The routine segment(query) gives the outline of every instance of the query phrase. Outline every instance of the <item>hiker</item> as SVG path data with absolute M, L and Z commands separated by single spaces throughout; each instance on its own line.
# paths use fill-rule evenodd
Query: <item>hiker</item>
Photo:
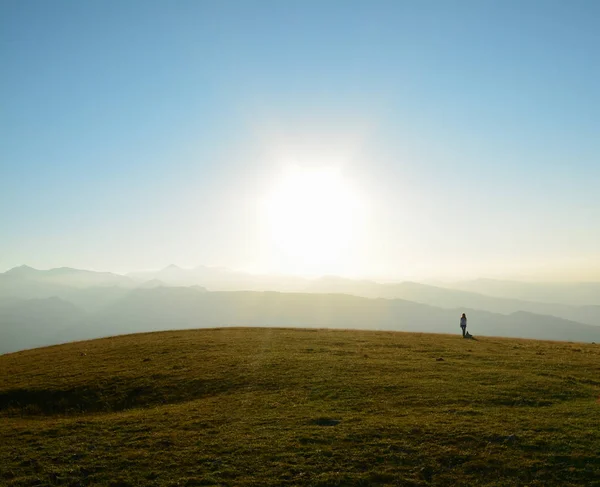
M 467 318 L 465 313 L 463 313 L 460 320 L 460 326 L 462 330 L 462 333 L 464 339 L 466 336 Z

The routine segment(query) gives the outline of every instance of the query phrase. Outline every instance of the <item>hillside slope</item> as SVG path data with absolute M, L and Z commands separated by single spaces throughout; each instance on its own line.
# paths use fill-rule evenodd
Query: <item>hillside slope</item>
M 14 486 L 37 485 L 187 486 L 200 485 L 272 486 L 463 485 L 600 485 L 600 431 L 597 426 L 600 388 L 600 346 L 494 338 L 464 340 L 455 336 L 366 331 L 226 328 L 132 335 L 0 355 L 0 459 L 0 484 Z

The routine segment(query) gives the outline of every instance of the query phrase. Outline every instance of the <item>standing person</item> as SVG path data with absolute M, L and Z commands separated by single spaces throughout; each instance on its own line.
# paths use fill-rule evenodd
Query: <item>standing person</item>
M 460 320 L 460 326 L 462 330 L 462 333 L 464 339 L 466 335 L 467 319 L 466 314 L 464 313 L 463 313 Z

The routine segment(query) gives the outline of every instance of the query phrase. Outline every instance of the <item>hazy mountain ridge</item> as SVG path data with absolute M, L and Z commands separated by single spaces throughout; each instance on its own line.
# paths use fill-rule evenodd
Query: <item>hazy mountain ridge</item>
M 591 325 L 600 325 L 600 306 L 593 305 L 579 306 L 560 304 L 534 302 L 508 298 L 499 298 L 478 293 L 440 287 L 413 282 L 406 282 L 394 284 L 382 284 L 370 281 L 358 281 L 324 278 L 313 282 L 306 290 L 310 292 L 339 292 L 373 298 L 398 298 L 444 308 L 458 308 L 462 307 L 485 310 L 496 313 L 507 314 L 524 311 L 536 314 L 549 315 L 573 321 L 577 321 Z
M 381 283 L 370 280 L 341 278 L 336 276 L 326 276 L 316 279 L 311 279 L 292 276 L 282 276 L 251 274 L 224 269 L 201 266 L 191 269 L 185 269 L 173 265 L 161 270 L 127 274 L 133 279 L 141 280 L 158 279 L 170 285 L 181 285 L 200 284 L 212 291 L 223 290 L 260 290 L 319 292 L 338 292 L 362 295 L 366 297 L 386 297 L 411 299 L 418 290 L 430 292 L 435 289 L 438 293 L 444 292 L 457 297 L 475 297 L 508 300 L 517 305 L 528 303 L 532 305 L 556 305 L 576 307 L 585 306 L 600 306 L 600 283 L 593 282 L 575 283 L 530 283 L 485 279 L 474 281 L 466 281 L 443 285 L 431 285 L 407 281 L 399 283 Z M 550 302 L 545 302 L 542 298 L 550 293 L 554 293 Z M 529 290 L 530 299 L 522 297 L 527 294 L 524 290 Z M 536 295 L 540 300 L 532 299 Z M 515 291 L 509 290 L 512 285 Z M 486 286 L 486 282 L 493 285 Z M 504 290 L 498 292 L 496 288 Z
M 133 280 L 126 276 L 109 272 L 104 272 L 76 269 L 67 267 L 55 268 L 47 270 L 40 270 L 24 265 L 9 270 L 3 274 L 4 279 L 17 278 L 23 280 L 52 283 L 74 287 L 105 286 L 114 286 L 116 285 L 134 287 L 135 283 Z
M 330 277 L 313 280 L 298 278 L 283 278 L 283 290 L 299 288 L 304 292 L 265 291 L 260 288 L 276 285 L 278 276 L 245 276 L 239 287 L 257 287 L 262 290 L 210 291 L 196 283 L 199 275 L 209 276 L 207 284 L 220 282 L 226 288 L 235 286 L 235 272 L 203 267 L 190 270 L 170 266 L 159 273 L 167 282 L 148 272 L 138 276 L 140 280 L 113 274 L 65 268 L 43 271 L 22 266 L 0 275 L 0 333 L 3 338 L 1 352 L 61 342 L 119 334 L 168 329 L 228 326 L 265 326 L 379 329 L 449 333 L 459 332 L 457 318 L 463 311 L 469 315 L 469 327 L 473 334 L 574 341 L 600 341 L 600 314 L 600 306 L 574 306 L 538 303 L 486 296 L 480 294 L 410 282 L 387 284 Z M 187 286 L 168 285 L 185 275 Z M 95 283 L 89 287 L 82 286 L 83 281 Z
M 37 325 L 45 333 L 29 343 L 26 339 L 30 334 L 23 335 L 20 340 L 10 340 L 10 333 L 3 341 L 3 352 L 56 343 L 130 333 L 175 329 L 234 326 L 310 327 L 410 331 L 441 333 L 460 333 L 457 318 L 462 309 L 448 310 L 403 300 L 365 298 L 341 294 L 328 294 L 261 292 L 242 291 L 236 292 L 208 292 L 188 287 L 159 287 L 129 291 L 127 295 L 99 311 L 85 314 L 72 305 L 71 312 L 48 322 L 48 313 L 43 314 L 45 320 Z M 557 318 L 522 312 L 506 315 L 467 309 L 472 334 L 590 342 L 600 342 L 600 328 Z M 16 323 L 37 323 L 35 316 L 27 311 L 30 300 L 19 304 L 25 310 Z
M 554 282 L 544 283 L 509 281 L 482 278 L 474 280 L 454 283 L 450 287 L 466 291 L 481 293 L 490 296 L 553 304 L 557 303 L 575 306 L 600 305 L 600 282 L 588 282 L 558 283 Z
M 59 343 L 67 340 L 61 339 L 60 332 L 70 326 L 76 326 L 84 320 L 86 313 L 72 303 L 54 297 L 40 299 L 18 300 L 10 302 L 0 303 L 0 354 L 27 348 L 31 348 Z

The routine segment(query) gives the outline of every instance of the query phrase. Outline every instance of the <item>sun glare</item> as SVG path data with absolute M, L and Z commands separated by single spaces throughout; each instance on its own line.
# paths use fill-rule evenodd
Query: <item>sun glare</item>
M 320 275 L 330 273 L 343 273 L 350 264 L 352 247 L 359 235 L 361 205 L 357 194 L 344 179 L 337 168 L 330 167 L 306 168 L 292 165 L 284 174 L 264 201 L 263 213 L 270 250 L 269 259 L 276 271 L 307 275 Z

